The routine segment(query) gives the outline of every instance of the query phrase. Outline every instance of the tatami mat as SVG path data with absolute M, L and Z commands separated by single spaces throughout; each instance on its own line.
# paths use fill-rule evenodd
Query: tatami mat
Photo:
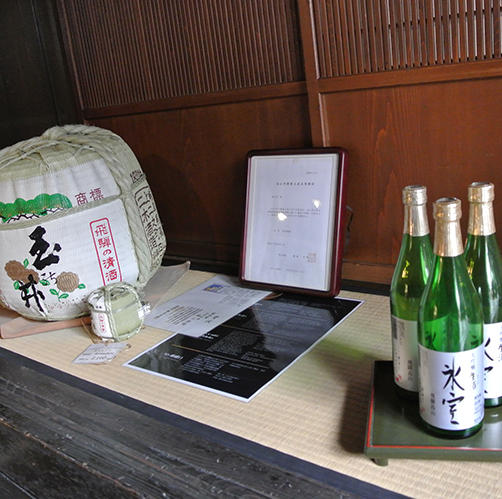
M 365 303 L 314 348 L 247 404 L 239 401 L 122 366 L 123 363 L 167 337 L 169 333 L 147 327 L 129 341 L 131 348 L 121 353 L 112 363 L 105 365 L 74 365 L 71 361 L 90 344 L 90 340 L 81 327 L 8 340 L 0 340 L 0 346 L 70 374 L 142 401 L 322 466 L 400 493 L 415 497 L 502 497 L 502 487 L 498 473 L 502 472 L 502 463 L 492 463 L 391 459 L 387 467 L 377 466 L 363 454 L 364 439 L 373 360 L 391 358 L 389 307 L 387 297 L 342 291 L 343 297 L 364 299 Z M 167 297 L 173 297 L 209 278 L 212 274 L 190 271 L 168 291 Z

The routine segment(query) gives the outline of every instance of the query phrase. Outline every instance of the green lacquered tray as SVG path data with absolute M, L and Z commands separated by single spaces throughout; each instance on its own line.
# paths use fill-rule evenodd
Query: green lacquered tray
M 452 440 L 435 437 L 425 432 L 418 414 L 418 402 L 400 399 L 394 390 L 392 361 L 376 361 L 374 365 L 373 382 L 368 414 L 365 444 L 365 454 L 380 465 L 387 465 L 390 458 L 442 459 L 453 460 L 502 461 L 502 407 L 486 409 L 483 427 L 478 433 L 468 438 Z

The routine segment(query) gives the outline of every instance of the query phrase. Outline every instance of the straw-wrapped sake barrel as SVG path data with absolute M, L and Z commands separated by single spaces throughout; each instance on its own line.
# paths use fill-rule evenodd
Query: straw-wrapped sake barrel
M 143 288 L 161 264 L 166 245 L 164 233 L 153 197 L 145 176 L 133 152 L 121 138 L 108 130 L 81 125 L 70 125 L 49 129 L 42 135 L 0 150 L 0 301 L 7 307 L 29 318 L 52 320 L 77 317 L 88 312 L 86 298 L 93 290 L 107 284 L 125 281 L 139 288 Z

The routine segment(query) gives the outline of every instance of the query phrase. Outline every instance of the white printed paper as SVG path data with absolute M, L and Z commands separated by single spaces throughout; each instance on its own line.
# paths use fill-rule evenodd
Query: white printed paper
M 244 272 L 244 279 L 251 281 L 327 291 L 330 285 L 333 235 L 334 229 L 334 204 L 336 197 L 336 189 L 338 156 L 330 154 L 322 155 L 255 157 L 249 180 L 249 204 L 246 223 L 246 236 Z
M 194 337 L 199 337 L 265 297 L 271 292 L 256 290 L 237 286 L 237 280 L 226 276 L 217 276 L 173 299 L 160 304 L 152 310 L 145 320 L 146 325 Z
M 110 362 L 127 346 L 127 343 L 122 342 L 120 343 L 102 343 L 92 344 L 77 357 L 72 362 L 76 364 L 98 364 Z

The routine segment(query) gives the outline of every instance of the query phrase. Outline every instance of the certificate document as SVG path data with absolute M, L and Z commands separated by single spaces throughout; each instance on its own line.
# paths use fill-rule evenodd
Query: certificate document
M 249 168 L 246 219 L 246 229 L 244 239 L 244 260 L 242 274 L 243 280 L 324 291 L 328 291 L 330 287 L 333 255 L 333 243 L 335 228 L 338 166 L 339 154 L 323 154 L 252 156 Z

